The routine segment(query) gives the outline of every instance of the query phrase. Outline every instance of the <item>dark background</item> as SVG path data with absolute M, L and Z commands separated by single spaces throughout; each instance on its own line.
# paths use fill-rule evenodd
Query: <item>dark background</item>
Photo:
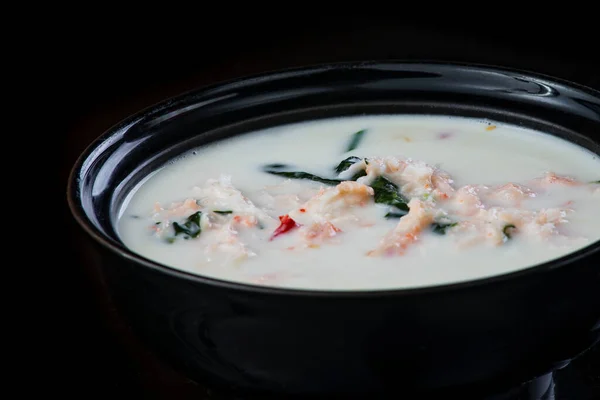
M 274 69 L 326 62 L 373 59 L 412 59 L 458 61 L 500 65 L 545 73 L 600 89 L 600 63 L 597 59 L 599 33 L 585 20 L 572 21 L 566 26 L 545 21 L 542 17 L 516 12 L 504 17 L 496 13 L 481 13 L 465 22 L 455 20 L 419 22 L 390 13 L 390 17 L 334 17 L 291 20 L 266 16 L 242 20 L 212 20 L 206 16 L 196 24 L 184 28 L 173 21 L 168 25 L 153 23 L 132 24 L 123 20 L 105 21 L 100 24 L 80 23 L 60 36 L 60 46 L 64 51 L 63 56 L 55 59 L 55 80 L 63 96 L 58 116 L 64 140 L 59 185 L 65 189 L 68 171 L 78 155 L 94 138 L 126 116 L 166 98 L 209 83 Z M 70 262 L 54 275 L 55 282 L 52 299 L 57 301 L 55 323 L 58 328 L 57 356 L 66 367 L 59 372 L 65 379 L 53 381 L 55 391 L 66 395 L 83 395 L 91 391 L 96 395 L 138 394 L 144 397 L 182 398 L 206 392 L 171 371 L 135 340 L 112 306 L 97 276 L 78 230 L 64 205 L 65 220 L 69 235 L 64 252 Z

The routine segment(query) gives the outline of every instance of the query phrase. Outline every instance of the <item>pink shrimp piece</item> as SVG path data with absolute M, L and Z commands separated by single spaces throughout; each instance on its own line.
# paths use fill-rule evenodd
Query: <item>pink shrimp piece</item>
M 505 243 L 506 239 L 501 227 L 496 224 L 492 224 L 485 221 L 479 221 L 463 221 L 450 231 L 449 234 L 455 236 L 458 240 L 458 247 L 462 249 L 486 242 L 495 246 L 499 246 Z M 507 225 L 506 223 L 501 226 Z
M 504 204 L 517 205 L 517 206 L 521 205 L 522 201 L 528 198 L 532 198 L 536 196 L 536 193 L 532 190 L 524 186 L 519 185 L 512 183 L 508 183 L 492 190 L 486 197 L 492 200 L 498 201 Z
M 247 216 L 239 215 L 235 215 L 232 220 L 234 224 L 247 227 L 253 227 L 257 225 L 258 224 L 258 220 L 255 216 L 251 215 Z
M 468 185 L 458 189 L 455 195 L 452 199 L 454 203 L 454 205 L 457 209 L 457 213 L 463 215 L 473 215 L 479 212 L 479 210 L 483 209 L 484 207 L 479 195 L 479 191 L 487 189 L 486 187 L 480 187 L 473 185 Z
M 168 217 L 179 216 L 185 216 L 191 212 L 196 211 L 201 208 L 197 204 L 195 199 L 189 198 L 182 202 L 171 203 L 171 207 L 165 210 Z M 156 205 L 155 208 L 156 211 Z
M 541 225 L 549 223 L 554 224 L 559 224 L 567 222 L 566 217 L 567 213 L 573 210 L 560 209 L 556 208 L 550 208 L 548 209 L 544 209 L 538 212 L 536 217 L 535 222 Z
M 369 162 L 366 166 L 365 170 L 368 176 L 379 176 L 385 174 L 391 174 L 403 171 L 407 165 L 407 162 L 398 159 L 393 157 L 376 157 L 372 158 L 369 158 Z
M 449 175 L 437 169 L 432 175 L 431 180 L 434 193 L 440 200 L 444 200 L 449 198 L 455 191 L 452 185 L 453 181 Z
M 211 242 L 205 249 L 205 253 L 211 257 L 225 257 L 237 262 L 247 259 L 256 255 L 257 254 L 238 238 L 238 232 L 233 228 L 232 223 L 229 224 L 225 225 L 215 232 L 215 236 L 211 238 Z
M 390 256 L 395 255 L 403 255 L 411 245 L 418 241 L 420 233 L 433 222 L 433 215 L 429 207 L 425 206 L 424 202 L 415 198 L 409 202 L 410 212 L 402 218 L 394 229 L 385 236 L 377 248 L 368 252 L 368 256 L 386 255 Z
M 321 239 L 321 240 L 333 237 L 342 231 L 330 222 L 325 222 L 323 223 L 316 223 L 310 226 L 306 231 L 304 235 L 306 239 L 310 241 L 314 241 L 316 239 Z
M 344 198 L 344 202 L 348 205 L 359 205 L 364 206 L 370 197 L 374 195 L 374 190 L 370 187 L 360 183 L 352 181 L 345 181 L 335 186 L 340 196 Z
M 372 187 L 353 181 L 344 181 L 335 187 L 321 190 L 319 193 L 295 210 L 290 211 L 289 216 L 300 223 L 308 225 L 313 221 L 317 222 L 322 219 L 330 220 L 341 214 L 349 207 L 366 205 L 375 193 Z
M 552 172 L 548 172 L 541 178 L 536 179 L 535 182 L 542 184 L 542 186 L 553 185 L 557 184 L 569 186 L 580 186 L 584 184 L 578 181 L 573 178 L 565 176 L 558 175 Z

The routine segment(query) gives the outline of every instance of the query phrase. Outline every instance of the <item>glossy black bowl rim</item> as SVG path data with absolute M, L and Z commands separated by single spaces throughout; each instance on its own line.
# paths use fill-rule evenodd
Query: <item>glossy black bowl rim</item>
M 224 89 L 231 89 L 249 82 L 314 74 L 337 69 L 372 68 L 379 66 L 403 66 L 452 67 L 491 72 L 511 73 L 559 84 L 581 91 L 600 99 L 600 91 L 565 79 L 527 70 L 480 63 L 453 62 L 422 60 L 370 60 L 315 64 L 267 71 L 259 73 L 240 76 L 234 79 L 218 81 L 212 84 L 195 88 L 165 99 L 138 111 L 107 129 L 95 139 L 82 151 L 70 170 L 66 189 L 68 207 L 77 223 L 94 241 L 110 251 L 143 267 L 184 280 L 230 290 L 267 295 L 312 297 L 323 298 L 373 298 L 424 295 L 484 286 L 541 274 L 567 266 L 600 250 L 600 240 L 592 243 L 578 250 L 555 259 L 511 272 L 498 274 L 486 277 L 449 283 L 395 289 L 339 290 L 308 289 L 267 286 L 220 279 L 188 272 L 159 263 L 131 251 L 124 245 L 120 248 L 109 241 L 94 227 L 78 204 L 78 174 L 86 160 L 110 137 L 124 127 L 152 113 L 156 113 L 190 97 L 219 88 Z

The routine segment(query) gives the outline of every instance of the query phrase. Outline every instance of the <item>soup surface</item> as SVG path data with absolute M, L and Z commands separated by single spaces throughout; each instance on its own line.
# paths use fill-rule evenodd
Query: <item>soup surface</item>
M 597 155 L 552 135 L 492 121 L 440 116 L 357 116 L 292 124 L 241 135 L 192 150 L 149 176 L 129 195 L 119 214 L 118 231 L 125 245 L 138 254 L 177 269 L 225 280 L 279 287 L 328 290 L 365 290 L 419 287 L 470 280 L 515 271 L 563 256 L 600 239 L 600 161 Z

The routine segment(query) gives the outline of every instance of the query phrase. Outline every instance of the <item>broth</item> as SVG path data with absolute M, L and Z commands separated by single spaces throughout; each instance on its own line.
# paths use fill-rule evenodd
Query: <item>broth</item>
M 519 270 L 566 255 L 600 239 L 600 161 L 597 155 L 557 137 L 521 127 L 476 119 L 439 116 L 382 115 L 337 118 L 285 125 L 241 135 L 193 149 L 147 177 L 129 196 L 119 215 L 118 232 L 125 245 L 138 254 L 168 266 L 196 274 L 230 281 L 290 288 L 330 290 L 363 290 L 411 288 L 471 280 Z

